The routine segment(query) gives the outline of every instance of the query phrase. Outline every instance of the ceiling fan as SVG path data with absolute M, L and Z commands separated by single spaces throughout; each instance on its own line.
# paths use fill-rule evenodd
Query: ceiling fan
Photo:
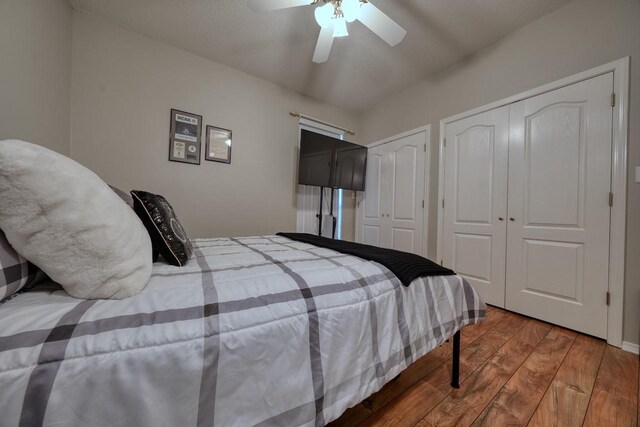
M 321 28 L 313 57 L 313 63 L 323 63 L 327 61 L 335 37 L 343 37 L 348 35 L 347 24 L 358 20 L 391 46 L 399 44 L 408 32 L 367 0 L 248 0 L 248 6 L 253 10 L 258 12 L 276 10 L 294 7 L 313 5 L 324 2 L 315 9 L 315 18 Z

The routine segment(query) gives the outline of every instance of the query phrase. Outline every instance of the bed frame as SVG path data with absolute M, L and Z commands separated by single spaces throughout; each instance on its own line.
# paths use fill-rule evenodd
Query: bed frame
M 460 329 L 453 335 L 452 370 L 452 377 L 451 386 L 456 389 L 460 388 L 459 381 L 459 370 L 460 348 Z

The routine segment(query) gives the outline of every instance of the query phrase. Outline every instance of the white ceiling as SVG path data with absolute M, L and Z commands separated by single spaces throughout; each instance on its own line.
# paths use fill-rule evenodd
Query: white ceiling
M 319 29 L 314 19 L 314 6 L 308 6 L 257 14 L 249 10 L 244 0 L 69 0 L 74 8 L 102 17 L 122 27 L 267 80 L 328 103 L 356 111 L 363 111 L 386 94 L 397 91 L 446 68 L 491 44 L 520 27 L 568 3 L 571 0 L 370 0 L 408 31 L 406 38 L 397 47 L 390 47 L 359 22 L 349 24 L 349 37 L 335 39 L 328 63 L 316 64 L 311 61 Z

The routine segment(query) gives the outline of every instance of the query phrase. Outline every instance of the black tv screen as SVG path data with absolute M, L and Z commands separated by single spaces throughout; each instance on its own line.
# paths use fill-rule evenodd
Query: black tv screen
M 364 191 L 364 179 L 366 166 L 367 150 L 366 148 L 355 144 L 342 142 L 344 143 L 336 148 L 336 155 L 334 167 L 334 176 L 333 187 L 357 191 Z
M 333 174 L 332 170 L 334 153 L 335 141 L 342 142 L 336 139 L 305 130 L 301 131 L 298 183 L 304 185 L 318 186 L 325 187 L 331 187 Z
M 298 183 L 304 185 L 338 188 L 359 191 L 364 191 L 366 164 L 367 148 L 362 146 L 305 130 L 301 131 Z

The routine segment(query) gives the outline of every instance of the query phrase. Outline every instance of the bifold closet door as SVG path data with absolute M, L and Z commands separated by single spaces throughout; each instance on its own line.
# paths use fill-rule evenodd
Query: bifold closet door
M 365 193 L 360 202 L 358 208 L 360 219 L 360 234 L 359 239 L 362 243 L 375 246 L 385 247 L 383 240 L 383 216 L 382 207 L 383 190 L 389 191 L 383 188 L 382 169 L 385 162 L 386 154 L 382 145 L 368 149 L 367 156 L 365 183 Z
M 425 156 L 426 132 L 422 131 L 368 149 L 364 196 L 360 200 L 358 211 L 360 223 L 359 241 L 365 244 L 395 249 L 423 255 L 424 211 L 422 203 L 424 195 L 425 175 Z
M 505 106 L 451 123 L 446 126 L 444 215 L 443 264 L 451 268 L 470 282 L 486 302 L 500 307 L 504 307 L 505 283 L 507 165 L 508 161 L 509 107 Z
M 387 234 L 385 239 L 387 247 L 398 250 L 423 255 L 424 211 L 422 204 L 424 195 L 425 175 L 425 156 L 426 132 L 420 132 L 385 144 L 386 164 L 383 168 L 383 181 L 387 186 L 382 206 L 387 224 L 384 230 Z
M 509 161 L 506 297 L 506 308 L 599 337 L 607 336 L 607 318 L 606 295 L 608 284 L 610 209 L 609 202 L 611 167 L 612 111 L 610 100 L 613 86 L 613 74 L 609 73 L 516 103 L 511 105 Z

